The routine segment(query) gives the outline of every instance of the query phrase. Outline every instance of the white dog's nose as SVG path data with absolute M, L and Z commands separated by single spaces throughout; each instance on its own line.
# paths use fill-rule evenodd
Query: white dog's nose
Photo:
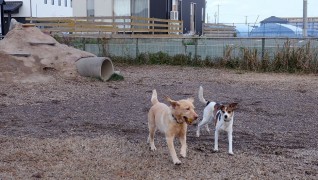
M 224 117 L 226 120 L 228 116 L 226 115 L 224 115 Z

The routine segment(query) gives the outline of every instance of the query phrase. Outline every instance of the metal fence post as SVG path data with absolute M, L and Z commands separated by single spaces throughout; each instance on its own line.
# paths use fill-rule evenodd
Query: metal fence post
M 195 42 L 195 57 L 193 58 L 197 58 L 197 54 L 198 42 L 198 38 L 194 38 Z
M 261 55 L 263 61 L 265 54 L 265 38 L 262 38 L 262 50 Z
M 136 38 L 136 58 L 138 58 L 139 54 L 139 43 L 138 39 L 140 38 Z

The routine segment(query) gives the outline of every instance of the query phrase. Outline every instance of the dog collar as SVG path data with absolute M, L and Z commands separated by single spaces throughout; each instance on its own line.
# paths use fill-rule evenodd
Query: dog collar
M 179 124 L 183 124 L 178 122 L 176 117 L 173 115 L 172 114 L 173 119 Z
M 216 118 L 219 122 L 221 119 L 221 110 L 218 110 L 216 114 Z

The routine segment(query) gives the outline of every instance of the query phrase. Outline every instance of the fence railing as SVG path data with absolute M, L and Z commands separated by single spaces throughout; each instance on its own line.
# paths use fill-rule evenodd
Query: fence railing
M 153 18 L 147 18 L 132 16 L 107 16 L 103 17 L 63 17 L 31 18 L 27 18 L 26 20 L 45 31 L 52 33 L 59 33 L 68 34 L 74 36 L 88 36 L 99 37 L 103 36 L 108 37 L 127 35 L 135 37 L 142 36 L 150 35 L 155 36 L 178 36 L 182 33 L 183 25 L 183 21 L 176 20 L 172 20 Z
M 204 23 L 203 24 L 203 29 L 202 27 L 203 32 L 202 32 L 204 36 L 211 37 L 235 37 L 236 35 L 236 31 L 235 26 L 233 26 L 222 24 Z

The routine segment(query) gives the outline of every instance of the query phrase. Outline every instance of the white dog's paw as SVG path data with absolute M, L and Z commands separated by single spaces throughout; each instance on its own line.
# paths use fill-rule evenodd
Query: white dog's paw
M 156 147 L 155 146 L 151 146 L 150 149 L 151 151 L 155 151 L 156 149 Z
M 220 150 L 216 149 L 213 149 L 212 152 L 214 153 L 216 153 Z
M 196 133 L 196 137 L 200 137 L 200 132 L 197 131 Z
M 234 153 L 232 152 L 227 153 L 230 155 L 234 155 Z

